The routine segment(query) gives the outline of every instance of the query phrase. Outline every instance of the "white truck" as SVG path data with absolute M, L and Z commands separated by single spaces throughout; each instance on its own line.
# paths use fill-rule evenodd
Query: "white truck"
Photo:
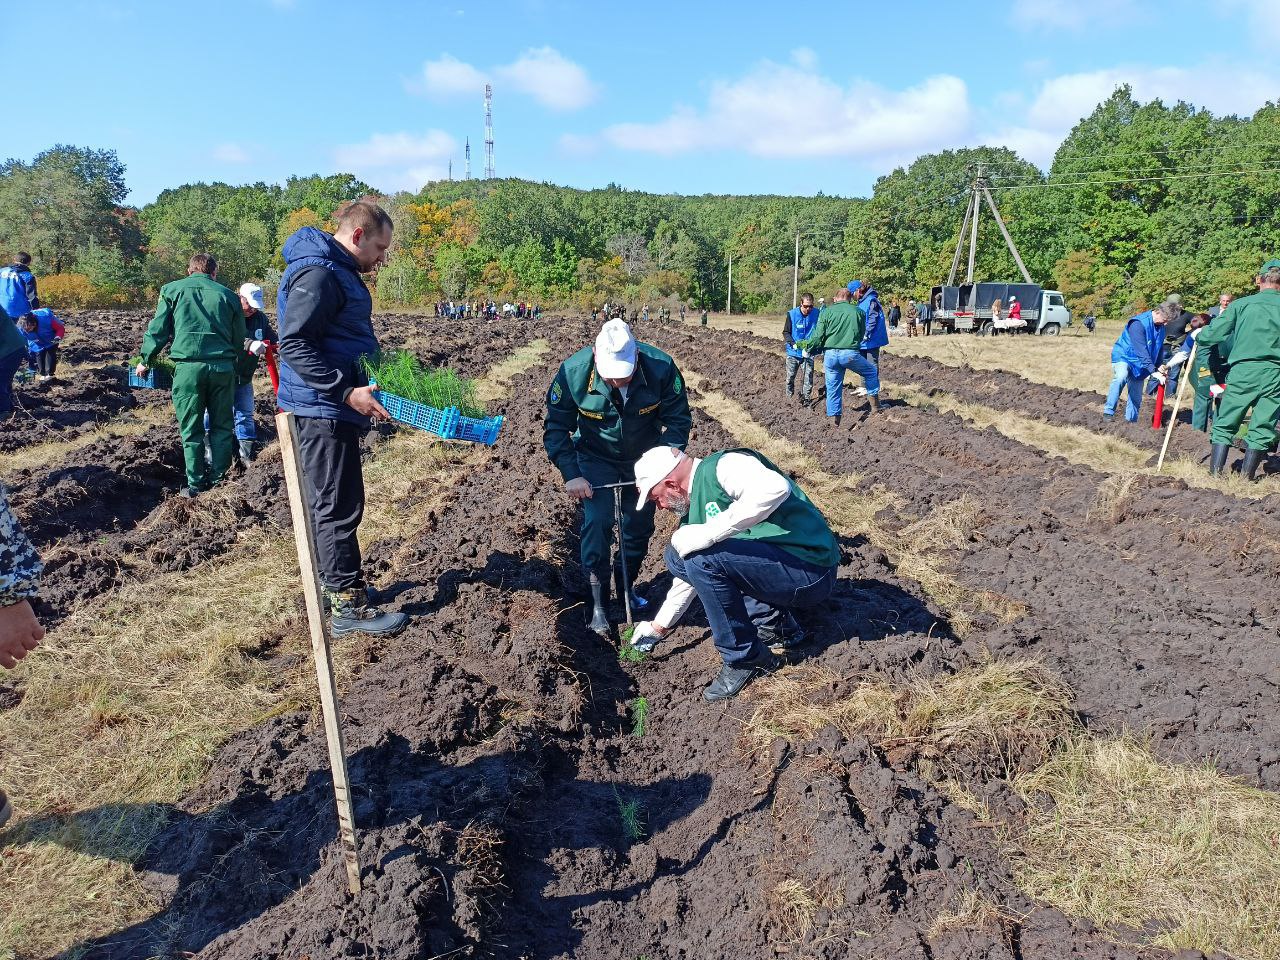
M 1014 297 L 1020 305 L 1023 330 L 1049 336 L 1056 336 L 1071 323 L 1071 315 L 1060 292 L 1044 289 L 1037 284 L 1017 283 L 972 283 L 955 286 L 936 286 L 932 288 L 929 307 L 935 332 L 971 331 L 985 336 L 1002 329 L 1009 329 L 1009 313 Z M 998 299 L 1001 303 L 1001 321 L 998 327 L 993 317 L 993 306 Z

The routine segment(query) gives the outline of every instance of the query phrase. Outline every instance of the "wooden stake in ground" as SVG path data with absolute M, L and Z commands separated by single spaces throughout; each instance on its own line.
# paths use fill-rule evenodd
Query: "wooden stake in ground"
M 306 504 L 298 443 L 291 413 L 279 412 L 276 419 L 287 489 L 291 510 L 303 590 L 305 598 L 334 788 L 340 835 L 350 891 L 355 895 L 362 889 L 354 814 L 347 773 L 344 738 L 337 708 L 337 696 L 333 673 L 328 623 L 323 611 L 321 586 L 318 576 L 314 537 L 310 512 Z
M 1177 418 L 1185 386 L 1192 374 L 1198 344 L 1193 343 L 1192 349 L 1184 368 L 1185 372 L 1179 379 L 1178 388 L 1175 394 L 1175 401 L 1169 424 L 1157 462 L 1156 471 L 1160 472 Z

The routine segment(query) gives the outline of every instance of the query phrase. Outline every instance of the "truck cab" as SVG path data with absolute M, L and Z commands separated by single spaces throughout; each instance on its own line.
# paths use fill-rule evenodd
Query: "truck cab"
M 1063 294 L 1053 290 L 1043 290 L 1039 323 L 1037 332 L 1043 335 L 1052 336 L 1058 335 L 1064 327 L 1070 326 L 1072 319 L 1071 313 L 1065 305 Z

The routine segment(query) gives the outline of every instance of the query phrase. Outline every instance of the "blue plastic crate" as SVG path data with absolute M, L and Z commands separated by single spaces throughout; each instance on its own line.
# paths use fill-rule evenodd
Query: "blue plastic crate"
M 133 367 L 127 367 L 127 373 L 128 385 L 131 387 L 157 389 L 163 389 L 167 390 L 172 388 L 172 375 L 166 370 L 158 368 L 149 368 L 146 376 L 142 377 L 137 376 L 136 371 Z
M 454 439 L 493 445 L 496 441 L 503 419 L 499 417 L 476 419 L 462 416 L 457 406 L 443 409 L 436 408 L 381 391 L 375 391 L 375 396 L 395 421 L 436 434 L 444 439 Z

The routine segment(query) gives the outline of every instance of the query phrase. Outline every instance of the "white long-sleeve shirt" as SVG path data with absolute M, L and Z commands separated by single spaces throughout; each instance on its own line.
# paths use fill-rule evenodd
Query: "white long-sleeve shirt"
M 728 451 L 720 457 L 716 467 L 716 480 L 733 501 L 727 509 L 699 524 L 683 525 L 677 529 L 691 531 L 681 536 L 691 538 L 684 546 L 683 556 L 709 547 L 749 528 L 764 520 L 788 498 L 791 490 L 788 478 L 769 468 L 751 455 Z M 693 585 L 676 577 L 654 621 L 659 628 L 670 628 L 684 615 L 696 596 Z M 693 465 L 694 473 L 700 467 L 702 459 L 695 459 Z M 693 539 L 691 532 L 701 535 Z

